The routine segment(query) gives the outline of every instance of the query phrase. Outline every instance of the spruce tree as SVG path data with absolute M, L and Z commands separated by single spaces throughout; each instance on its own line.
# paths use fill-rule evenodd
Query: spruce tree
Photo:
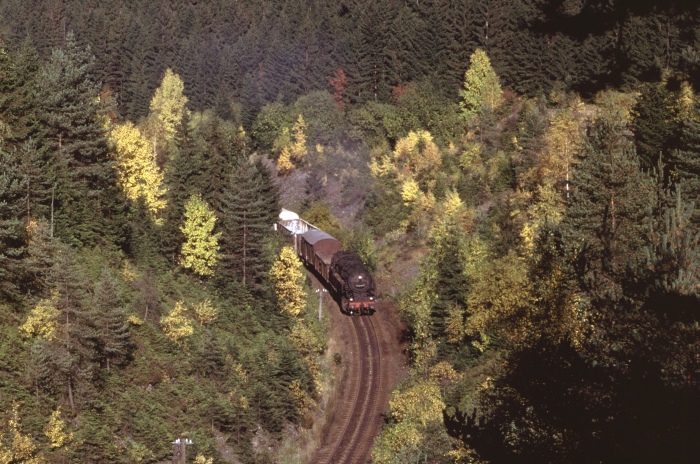
M 668 159 L 674 144 L 673 140 L 676 130 L 672 105 L 672 96 L 663 83 L 646 84 L 641 87 L 641 95 L 634 110 L 634 119 L 632 129 L 635 135 L 636 145 L 636 151 L 639 157 L 642 168 L 649 171 L 656 167 L 660 158 L 664 160 Z
M 16 154 L 10 154 L 0 150 L 0 298 L 5 301 L 19 298 L 19 284 L 23 279 L 23 266 L 22 261 L 25 251 L 23 224 L 21 217 L 23 204 L 22 197 L 25 190 L 25 184 L 20 173 Z
M 680 184 L 683 195 L 686 202 L 694 202 L 696 206 L 692 221 L 698 226 L 700 226 L 700 105 L 695 105 L 693 117 L 686 119 L 681 126 L 679 148 L 672 153 L 669 162 L 672 170 L 671 181 Z
M 272 236 L 272 227 L 279 211 L 277 192 L 266 168 L 260 163 L 250 163 L 246 158 L 240 158 L 236 164 L 235 170 L 228 181 L 220 211 L 222 219 L 221 260 L 220 264 L 221 276 L 228 279 L 233 278 L 249 286 L 254 290 L 259 291 L 270 263 L 266 252 L 267 244 Z
M 56 307 L 60 312 L 58 319 L 58 335 L 51 343 L 50 363 L 55 372 L 55 377 L 64 390 L 69 402 L 72 412 L 75 412 L 78 403 L 83 401 L 93 389 L 91 383 L 96 376 L 95 363 L 98 358 L 95 344 L 91 341 L 94 330 L 94 324 L 85 305 L 87 291 L 90 285 L 78 265 L 76 253 L 64 244 L 55 253 L 53 265 L 47 274 L 47 284 L 51 290 L 57 292 Z
M 43 128 L 41 139 L 48 158 L 55 189 L 55 233 L 69 243 L 87 245 L 98 243 L 106 236 L 113 241 L 121 241 L 123 234 L 123 198 L 116 185 L 116 173 L 108 156 L 106 108 L 100 103 L 100 85 L 93 80 L 94 57 L 88 48 L 83 48 L 78 45 L 73 34 L 69 32 L 64 48 L 53 50 L 50 61 L 40 70 L 38 99 L 41 103 L 39 118 Z
M 96 349 L 101 361 L 105 363 L 107 370 L 113 365 L 126 358 L 129 352 L 131 336 L 126 313 L 116 281 L 105 268 L 102 272 L 99 280 L 95 286 L 93 298 L 94 302 L 92 307 L 94 330 L 93 335 Z
M 0 46 L 0 138 L 7 144 L 8 148 L 14 148 L 36 133 L 36 112 L 37 108 L 35 99 L 37 66 L 38 59 L 33 49 L 28 46 L 23 47 L 18 54 L 13 53 L 4 46 Z

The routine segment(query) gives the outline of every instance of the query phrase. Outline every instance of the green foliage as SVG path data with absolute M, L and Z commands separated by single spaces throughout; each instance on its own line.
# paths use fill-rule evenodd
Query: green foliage
M 43 150 L 47 157 L 49 169 L 46 180 L 52 183 L 55 193 L 55 227 L 56 235 L 73 244 L 93 245 L 107 238 L 117 242 L 123 239 L 123 198 L 119 193 L 114 180 L 116 175 L 107 156 L 107 126 L 105 118 L 107 108 L 100 98 L 100 86 L 94 79 L 95 59 L 89 48 L 79 47 L 74 35 L 69 33 L 64 48 L 54 50 L 50 59 L 39 72 L 38 81 L 39 121 L 42 127 L 40 138 Z
M 357 253 L 360 257 L 363 263 L 371 273 L 377 270 L 379 263 L 379 259 L 374 239 L 370 230 L 364 227 L 360 227 L 352 230 L 349 236 L 343 240 L 343 249 Z
M 262 287 L 273 259 L 268 249 L 273 233 L 271 226 L 279 213 L 278 195 L 267 168 L 260 163 L 252 163 L 241 157 L 228 181 L 219 207 L 221 220 L 220 258 L 218 276 L 222 282 L 234 278 L 258 293 Z
M 332 235 L 336 236 L 340 230 L 340 225 L 338 220 L 332 212 L 329 204 L 325 201 L 318 201 L 313 203 L 306 209 L 302 212 L 301 216 L 307 221 L 322 230 L 327 232 Z
M 464 83 L 464 88 L 460 93 L 462 100 L 459 105 L 462 107 L 464 116 L 469 119 L 484 112 L 492 112 L 497 110 L 502 103 L 502 92 L 498 77 L 492 67 L 489 59 L 486 53 L 482 49 L 478 49 L 470 56 L 470 68 L 465 72 Z
M 182 266 L 192 270 L 201 276 L 209 276 L 214 275 L 214 270 L 219 258 L 219 239 L 222 233 L 214 233 L 216 217 L 207 203 L 199 195 L 192 195 L 185 206 L 184 223 L 181 229 L 186 238 L 186 242 L 182 245 Z
M 408 326 L 412 373 L 396 392 L 373 455 L 378 462 L 690 462 L 699 421 L 687 412 L 698 410 L 698 308 L 697 163 L 698 16 L 693 2 L 606 2 L 553 2 L 473 0 L 466 2 L 254 2 L 223 0 L 192 2 L 117 1 L 110 4 L 10 0 L 0 4 L 4 24 L 0 63 L 0 366 L 1 447 L 6 461 L 44 457 L 51 462 L 154 462 L 170 459 L 170 440 L 185 432 L 198 444 L 192 455 L 220 460 L 214 438 L 223 434 L 241 462 L 272 462 L 272 454 L 252 445 L 256 436 L 281 433 L 313 419 L 324 339 L 301 292 L 285 299 L 303 301 L 293 310 L 277 311 L 268 273 L 278 252 L 270 227 L 278 211 L 277 195 L 265 163 L 250 163 L 250 141 L 258 158 L 285 153 L 309 179 L 306 203 L 323 228 L 333 229 L 331 210 L 362 208 L 354 222 L 365 222 L 342 239 L 372 267 L 374 238 L 383 246 L 378 278 L 384 299 L 400 288 L 399 310 Z M 178 248 L 190 238 L 180 227 L 193 194 L 207 204 L 202 222 L 211 226 L 191 252 L 220 258 L 199 263 L 213 279 L 202 279 L 177 267 Z M 109 156 L 108 135 L 130 126 L 130 143 L 117 159 Z M 419 270 L 421 274 L 407 290 L 392 280 Z M 475 123 L 465 135 L 459 107 Z M 657 184 L 643 170 L 659 169 Z M 28 35 L 38 51 L 19 43 Z M 500 86 L 538 99 L 525 100 Z M 340 189 L 343 204 L 331 204 Z M 585 105 L 570 90 L 581 90 Z
M 634 116 L 633 129 L 635 133 L 636 146 L 641 166 L 648 171 L 657 166 L 659 159 L 667 160 L 673 147 L 676 129 L 673 112 L 673 96 L 663 83 L 655 83 L 642 86 L 640 90 L 640 96 L 634 109 Z
M 265 105 L 260 111 L 252 128 L 252 137 L 254 146 L 259 149 L 264 150 L 268 150 L 272 149 L 276 139 L 282 131 L 282 128 L 292 124 L 293 118 L 283 104 L 278 102 Z
M 656 203 L 651 177 L 641 171 L 633 149 L 621 133 L 622 128 L 609 121 L 599 120 L 593 128 L 586 147 L 586 156 L 575 173 L 575 190 L 564 223 L 564 236 L 583 251 L 581 269 L 582 284 L 598 297 L 613 300 L 620 297 L 620 279 L 629 265 L 636 266 L 641 258 L 643 239 L 643 226 L 648 208 Z
M 692 111 L 686 118 L 681 125 L 681 133 L 678 149 L 672 153 L 670 158 L 671 170 L 671 181 L 678 184 L 683 193 L 684 198 L 695 203 L 696 207 L 693 220 L 695 224 L 700 224 L 700 180 L 700 135 L 700 106 L 696 102 Z

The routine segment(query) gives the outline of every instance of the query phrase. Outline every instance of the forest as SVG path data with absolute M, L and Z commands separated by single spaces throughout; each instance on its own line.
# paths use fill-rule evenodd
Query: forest
M 394 303 L 404 323 L 408 372 L 393 392 L 371 455 L 373 463 L 541 463 L 696 462 L 700 417 L 700 7 L 694 0 L 418 0 L 414 1 L 321 0 L 1 0 L 0 11 L 0 463 L 168 462 L 176 437 L 192 439 L 187 462 L 303 463 L 297 432 L 311 427 L 332 379 L 327 322 L 315 319 L 316 300 L 299 262 L 271 228 L 281 207 L 291 208 L 359 253 L 376 275 L 380 299 Z

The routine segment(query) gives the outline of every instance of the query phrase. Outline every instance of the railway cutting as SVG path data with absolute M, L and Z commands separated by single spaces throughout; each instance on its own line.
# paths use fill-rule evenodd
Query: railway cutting
M 386 389 L 386 375 L 383 371 L 382 346 L 375 327 L 374 313 L 382 310 L 375 298 L 375 281 L 355 253 L 342 250 L 340 243 L 330 235 L 307 222 L 291 211 L 283 210 L 275 228 L 290 239 L 298 256 L 302 259 L 306 266 L 330 292 L 344 315 L 338 322 L 345 325 L 348 345 L 342 356 L 347 362 L 343 380 L 339 405 L 332 420 L 332 424 L 322 446 L 312 462 L 322 464 L 360 464 L 369 460 L 374 437 L 380 429 L 382 421 L 381 411 Z

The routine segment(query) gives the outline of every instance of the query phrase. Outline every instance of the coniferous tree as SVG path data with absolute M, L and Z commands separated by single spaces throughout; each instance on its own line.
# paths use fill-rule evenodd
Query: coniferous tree
M 650 176 L 642 172 L 632 146 L 622 133 L 622 127 L 613 121 L 600 119 L 592 128 L 584 149 L 584 159 L 574 173 L 573 191 L 565 218 L 564 234 L 570 245 L 579 249 L 579 275 L 585 288 L 602 301 L 614 301 L 620 297 L 622 278 L 628 265 L 638 266 L 643 237 L 643 224 L 649 207 L 655 204 L 654 189 Z
M 164 170 L 164 177 L 167 188 L 165 197 L 166 205 L 163 215 L 164 223 L 162 227 L 162 251 L 174 265 L 176 261 L 175 257 L 184 238 L 180 229 L 185 205 L 189 197 L 197 191 L 198 181 L 205 171 L 205 163 L 197 142 L 193 137 L 186 136 L 182 147 L 169 158 Z
M 108 371 L 112 365 L 126 358 L 129 352 L 131 335 L 128 323 L 126 319 L 127 315 L 118 290 L 117 283 L 107 270 L 103 270 L 99 280 L 95 286 L 93 298 L 94 302 L 92 311 L 94 328 L 93 339 L 96 351 L 101 359 L 106 365 Z
M 700 225 L 700 105 L 696 104 L 693 112 L 690 117 L 682 122 L 680 134 L 679 148 L 671 154 L 670 161 L 672 171 L 671 178 L 672 182 L 680 184 L 684 199 L 688 202 L 694 202 L 696 206 L 693 220 L 696 225 Z
M 673 139 L 676 131 L 672 106 L 672 94 L 666 88 L 665 83 L 655 83 L 642 86 L 642 92 L 634 110 L 635 114 L 632 128 L 635 134 L 636 148 L 642 168 L 649 171 L 657 166 L 660 158 L 664 160 L 668 159 L 674 144 Z
M 64 245 L 57 252 L 52 266 L 47 276 L 50 289 L 56 292 L 56 307 L 59 311 L 57 336 L 51 343 L 49 361 L 55 371 L 55 377 L 63 389 L 73 413 L 86 400 L 89 392 L 93 390 L 91 384 L 96 373 L 94 368 L 97 357 L 94 345 L 90 339 L 93 324 L 85 305 L 86 292 L 89 286 L 86 278 L 77 265 L 75 252 Z
M 77 43 L 73 34 L 69 32 L 64 48 L 54 50 L 51 59 L 41 71 L 39 77 L 39 100 L 41 104 L 39 119 L 44 129 L 41 138 L 51 169 L 49 174 L 55 186 L 55 233 L 70 243 L 87 245 L 99 242 L 105 235 L 115 241 L 121 240 L 123 233 L 123 202 L 116 186 L 115 173 L 107 151 L 107 121 L 104 116 L 105 108 L 101 105 L 99 96 L 100 86 L 93 79 L 94 58 L 88 49 L 81 48 Z
M 18 54 L 10 52 L 5 46 L 0 46 L 0 138 L 7 144 L 8 148 L 12 148 L 25 141 L 36 132 L 36 112 L 37 108 L 35 99 L 36 85 L 36 76 L 38 68 L 38 60 L 34 50 L 30 47 L 25 45 Z
M 25 251 L 23 224 L 21 220 L 23 207 L 22 197 L 25 190 L 25 184 L 18 167 L 17 153 L 11 154 L 0 150 L 0 192 L 0 296 L 5 300 L 19 298 L 19 283 L 23 280 L 22 273 L 23 266 L 22 261 Z
M 222 222 L 221 255 L 220 268 L 222 272 L 221 277 L 234 278 L 255 290 L 259 290 L 270 264 L 266 259 L 266 247 L 272 236 L 272 226 L 276 219 L 279 209 L 276 190 L 265 167 L 260 163 L 251 163 L 244 157 L 237 161 L 236 167 L 228 182 L 223 199 L 221 212 Z

